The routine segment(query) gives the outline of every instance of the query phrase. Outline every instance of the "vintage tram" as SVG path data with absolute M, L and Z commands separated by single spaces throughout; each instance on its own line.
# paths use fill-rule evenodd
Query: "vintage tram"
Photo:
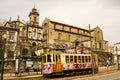
M 42 73 L 44 77 L 49 77 L 53 75 L 70 75 L 82 73 L 92 73 L 92 62 L 94 67 L 94 72 L 97 73 L 98 71 L 98 64 L 97 55 L 93 54 L 95 55 L 91 55 L 88 51 L 85 51 L 81 53 L 81 51 L 68 50 L 64 52 L 58 51 L 54 51 L 46 52 L 42 54 Z M 92 61 L 93 58 L 93 63 Z

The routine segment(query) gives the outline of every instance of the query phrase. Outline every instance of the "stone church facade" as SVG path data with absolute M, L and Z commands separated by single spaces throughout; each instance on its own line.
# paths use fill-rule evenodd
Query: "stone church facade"
M 21 20 L 20 19 L 19 15 L 17 20 L 11 20 L 11 17 L 9 21 L 8 20 L 4 26 L 5 27 L 11 28 L 14 29 L 18 29 L 19 31 L 18 38 L 15 39 L 17 39 L 17 43 L 16 48 L 14 51 L 17 53 L 15 53 L 16 57 L 15 55 L 15 60 L 19 60 L 19 64 L 16 64 L 16 62 L 13 63 L 15 64 L 11 67 L 14 68 L 14 69 L 12 69 L 12 72 L 16 72 L 16 70 L 18 71 L 19 70 L 22 68 L 23 69 L 27 69 L 25 68 L 29 65 L 27 65 L 27 61 L 30 62 L 30 60 L 33 64 L 32 63 L 31 67 L 33 66 L 37 67 L 36 66 L 40 65 L 40 62 L 38 61 L 40 54 L 41 53 L 36 53 L 34 52 L 38 49 L 33 48 L 37 46 L 37 45 L 41 45 L 42 41 L 42 28 L 39 24 L 39 13 L 36 8 L 32 8 L 32 9 L 28 16 L 29 16 L 29 21 L 27 22 L 25 22 Z M 17 69 L 16 68 L 16 67 L 19 66 L 18 68 L 20 69 Z M 41 51 L 42 53 L 42 50 Z
M 101 27 L 97 27 L 89 30 L 89 27 L 88 29 L 84 29 L 79 27 L 73 26 L 66 24 L 54 21 L 51 20 L 46 18 L 43 22 L 42 26 L 43 28 L 43 40 L 44 44 L 49 44 L 49 45 L 53 44 L 54 45 L 58 45 L 62 47 L 68 47 L 70 48 L 75 47 L 75 42 L 79 42 L 78 46 L 84 45 L 86 47 L 90 47 L 90 39 L 91 37 L 92 47 L 92 48 L 97 49 L 103 49 L 104 51 L 108 51 L 108 45 L 107 40 L 106 42 L 103 38 L 103 33 L 101 29 L 99 28 Z
M 84 44 L 84 46 L 90 46 L 89 41 L 89 36 L 90 38 L 89 31 L 86 29 L 80 28 L 66 24 L 54 21 L 51 20 L 46 18 L 43 23 L 42 25 L 43 29 L 43 40 L 44 44 L 48 44 L 50 45 L 52 44 L 62 48 L 65 47 L 67 48 L 68 47 L 70 48 L 75 47 L 75 42 L 79 41 L 81 43 L 79 44 Z

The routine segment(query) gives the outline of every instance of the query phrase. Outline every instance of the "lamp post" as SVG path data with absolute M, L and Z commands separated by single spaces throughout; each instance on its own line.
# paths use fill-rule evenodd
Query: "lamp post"
M 3 80 L 4 66 L 4 60 L 5 48 L 7 37 L 8 37 L 7 34 L 5 34 L 2 36 L 3 40 L 3 47 L 2 54 L 2 58 L 1 71 L 1 76 L 0 80 Z

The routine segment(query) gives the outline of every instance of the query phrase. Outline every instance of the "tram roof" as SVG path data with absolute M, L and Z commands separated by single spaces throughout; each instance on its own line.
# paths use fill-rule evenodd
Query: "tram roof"
M 51 54 L 49 53 L 56 54 L 62 54 L 64 52 L 58 51 L 48 51 L 50 52 L 45 52 L 42 54 Z
M 72 54 L 77 55 L 92 55 L 90 54 L 85 54 L 73 53 L 67 53 L 59 51 L 51 51 L 47 52 L 44 52 L 43 55 L 46 54 L 51 54 L 49 53 L 56 54 L 62 54 L 69 55 L 67 54 L 72 55 L 74 55 Z

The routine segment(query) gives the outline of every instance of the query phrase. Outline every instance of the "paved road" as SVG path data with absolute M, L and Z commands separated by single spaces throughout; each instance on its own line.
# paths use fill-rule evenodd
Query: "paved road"
M 12 76 L 8 76 L 4 75 L 4 80 L 120 80 L 120 71 L 117 70 L 117 66 L 112 66 L 108 67 L 100 67 L 99 70 L 100 70 L 98 74 L 95 74 L 93 77 L 92 74 L 88 75 L 73 76 L 71 77 L 72 76 L 66 77 L 52 78 L 48 78 L 46 79 L 42 77 L 43 76 L 39 74 L 37 75 L 33 74 L 35 75 L 31 75 L 19 77 L 15 77 L 14 75 Z
M 118 72 L 117 72 L 109 74 L 99 76 L 95 76 L 86 78 L 80 79 L 71 79 L 74 80 L 120 80 L 120 71 Z

